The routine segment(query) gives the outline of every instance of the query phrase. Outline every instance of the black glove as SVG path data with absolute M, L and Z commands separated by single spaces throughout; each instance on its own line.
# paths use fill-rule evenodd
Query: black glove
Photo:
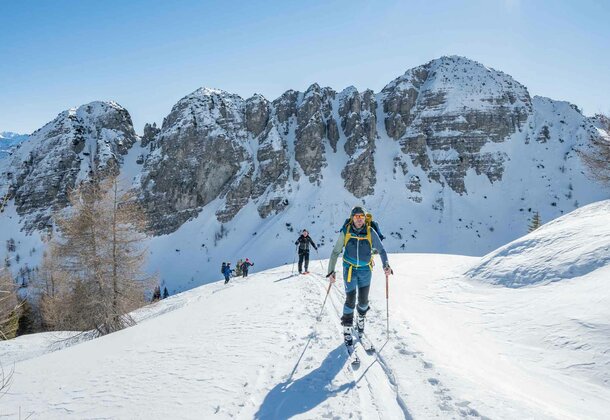
M 389 273 L 387 274 L 392 274 L 392 275 L 394 274 L 392 269 L 391 268 L 389 264 L 386 264 L 384 267 L 384 271 L 387 273 L 389 269 Z

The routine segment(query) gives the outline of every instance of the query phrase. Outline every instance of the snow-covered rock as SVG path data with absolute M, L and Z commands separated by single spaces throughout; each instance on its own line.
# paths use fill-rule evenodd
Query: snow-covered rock
M 16 149 L 11 157 L 0 162 L 0 171 L 5 189 L 1 193 L 8 194 L 14 201 L 18 213 L 23 218 L 26 230 L 38 229 L 42 230 L 48 227 L 51 211 L 67 205 L 69 192 L 80 180 L 87 179 L 94 172 L 117 171 L 122 158 L 136 141 L 137 137 L 133 128 L 130 115 L 124 108 L 113 102 L 93 102 L 62 112 L 52 121 L 33 133 Z
M 530 233 L 496 250 L 482 258 L 480 262 L 468 270 L 467 275 L 473 278 L 510 287 L 519 287 L 580 277 L 610 264 L 610 199 L 585 206 L 550 222 Z
M 29 137 L 29 135 L 25 134 L 20 134 L 12 132 L 0 132 L 0 160 L 12 154 L 12 150 Z

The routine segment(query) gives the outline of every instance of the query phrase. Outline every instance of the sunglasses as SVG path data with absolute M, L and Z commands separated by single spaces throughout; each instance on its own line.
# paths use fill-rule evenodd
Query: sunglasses
M 365 215 L 361 214 L 355 214 L 353 217 L 354 219 L 363 220 L 365 219 Z

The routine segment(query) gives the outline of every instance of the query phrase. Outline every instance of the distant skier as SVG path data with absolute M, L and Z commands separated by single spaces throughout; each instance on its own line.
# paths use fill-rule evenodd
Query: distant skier
M 241 269 L 243 262 L 243 260 L 239 258 L 236 264 L 235 272 L 235 276 L 238 277 L 242 276 L 242 274 L 243 274 Z
M 227 262 L 225 266 L 224 265 L 224 270 L 223 275 L 224 273 L 225 280 L 224 284 L 226 284 L 228 283 L 231 276 L 231 275 L 234 271 L 235 270 L 231 269 L 230 262 Z
M 248 275 L 248 273 L 249 267 L 254 265 L 247 257 L 243 263 L 242 262 L 241 268 L 243 277 L 247 277 Z
M 353 327 L 354 309 L 358 311 L 357 331 L 361 337 L 364 332 L 366 314 L 369 309 L 369 302 L 368 298 L 372 274 L 372 249 L 374 248 L 378 250 L 382 260 L 384 270 L 387 275 L 392 274 L 387 255 L 377 232 L 370 224 L 365 222 L 366 212 L 362 207 L 357 206 L 352 209 L 349 220 L 341 229 L 336 243 L 330 257 L 327 276 L 332 284 L 336 281 L 335 267 L 339 255 L 343 250 L 343 274 L 346 297 L 341 322 L 344 328 L 344 340 L 350 354 L 353 350 Z M 358 298 L 358 303 L 356 306 L 356 298 Z
M 317 247 L 309 235 L 307 230 L 305 228 L 295 243 L 295 245 L 298 245 L 298 254 L 299 258 L 298 265 L 298 271 L 300 275 L 302 273 L 303 263 L 304 261 L 304 274 L 308 273 L 309 255 L 309 247 L 310 243 L 317 251 Z

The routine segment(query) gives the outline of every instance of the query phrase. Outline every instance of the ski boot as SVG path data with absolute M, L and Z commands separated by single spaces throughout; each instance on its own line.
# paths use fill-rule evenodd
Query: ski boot
M 354 345 L 352 333 L 353 331 L 353 327 L 351 326 L 344 326 L 343 328 L 344 340 L 345 344 L 351 354 L 352 350 L 353 352 L 353 347 Z
M 370 353 L 375 352 L 375 347 L 368 337 L 364 334 L 365 320 L 365 315 L 359 314 L 357 318 L 356 325 L 356 329 L 358 334 L 358 338 L 363 347 L 366 352 L 370 354 Z
M 365 322 L 365 315 L 358 314 L 356 325 L 357 331 L 359 335 L 360 336 L 362 336 L 364 334 Z

